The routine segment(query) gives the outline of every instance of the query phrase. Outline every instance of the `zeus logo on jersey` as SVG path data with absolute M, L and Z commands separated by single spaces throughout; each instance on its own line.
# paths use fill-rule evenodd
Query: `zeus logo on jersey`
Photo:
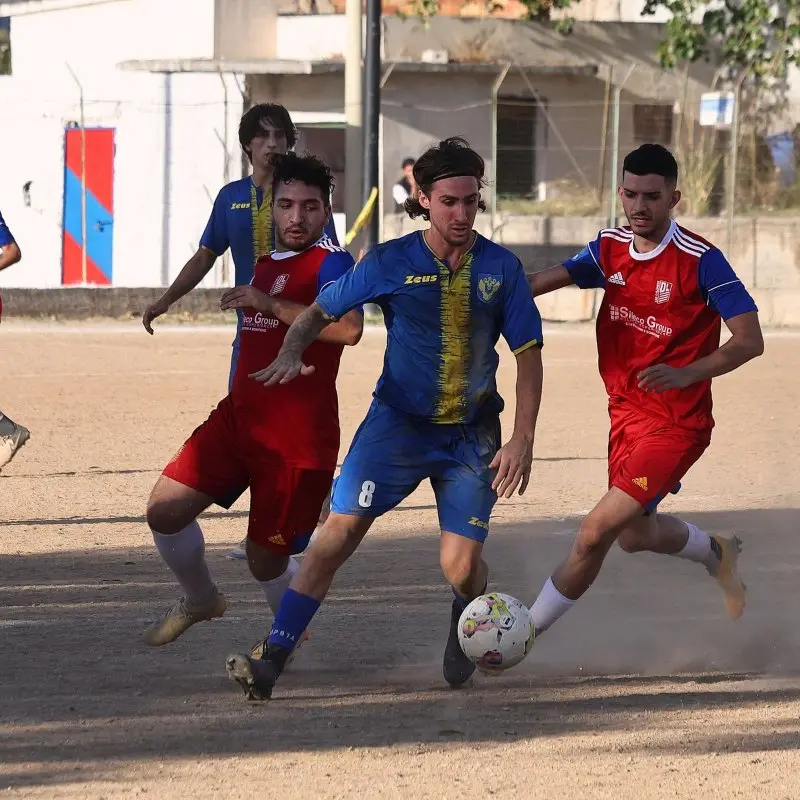
M 404 285 L 427 283 L 437 282 L 439 276 L 435 274 L 433 275 L 416 275 L 418 276 L 410 275 L 406 276 Z
M 626 307 L 622 307 L 610 305 L 609 309 L 611 321 L 623 321 L 627 325 L 647 334 L 659 338 L 662 336 L 670 336 L 673 332 L 672 328 L 660 322 L 652 315 L 646 318 L 638 316 L 632 311 Z

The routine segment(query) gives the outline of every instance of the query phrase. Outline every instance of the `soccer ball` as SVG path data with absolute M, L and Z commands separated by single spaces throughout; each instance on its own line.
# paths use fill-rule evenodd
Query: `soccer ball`
M 534 625 L 528 608 L 518 600 L 508 595 L 499 593 L 489 593 L 472 600 L 463 611 L 458 624 L 459 643 L 464 654 L 475 663 L 480 671 L 489 674 L 498 674 L 522 661 L 532 646 L 535 634 Z

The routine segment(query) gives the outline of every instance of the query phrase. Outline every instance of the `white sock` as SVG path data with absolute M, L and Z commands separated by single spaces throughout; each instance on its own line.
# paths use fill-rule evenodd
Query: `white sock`
M 710 570 L 714 570 L 719 564 L 719 559 L 716 553 L 712 547 L 711 538 L 708 534 L 701 530 L 691 523 L 685 523 L 688 529 L 688 535 L 687 542 L 683 549 L 674 554 L 676 557 L 703 564 Z
M 281 600 L 292 579 L 299 567 L 298 561 L 292 556 L 289 561 L 285 572 L 278 577 L 268 581 L 261 582 L 262 591 L 271 610 L 276 614 L 280 605 Z
M 552 577 L 548 579 L 530 610 L 537 634 L 546 630 L 573 606 L 576 601 L 566 597 L 559 592 L 552 582 Z
M 204 537 L 198 522 L 194 520 L 177 534 L 167 535 L 151 530 L 155 544 L 163 560 L 175 575 L 189 603 L 193 605 L 204 605 L 212 600 L 217 590 L 209 572 L 204 556 Z

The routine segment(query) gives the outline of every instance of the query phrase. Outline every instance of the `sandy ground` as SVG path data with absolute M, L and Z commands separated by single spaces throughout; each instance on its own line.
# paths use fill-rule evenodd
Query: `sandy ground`
M 444 689 L 439 662 L 449 616 L 449 595 L 438 571 L 436 517 L 429 488 L 422 488 L 378 525 L 339 576 L 305 647 L 268 706 L 249 706 L 224 674 L 224 656 L 257 640 L 270 624 L 262 597 L 243 564 L 224 557 L 246 528 L 246 496 L 230 512 L 212 511 L 202 518 L 211 568 L 231 602 L 225 619 L 195 627 L 174 645 L 153 651 L 140 644 L 141 632 L 177 595 L 169 574 L 156 557 L 143 515 L 146 497 L 162 466 L 225 391 L 231 328 L 162 328 L 150 339 L 136 324 L 76 325 L 2 323 L 0 407 L 32 428 L 34 438 L 0 478 L 0 791 L 11 797 L 66 798 L 154 797 L 373 798 L 795 798 L 800 796 L 800 650 L 798 414 L 800 335 L 770 334 L 766 357 L 716 384 L 717 427 L 712 448 L 666 506 L 711 531 L 737 531 L 745 540 L 743 566 L 750 589 L 747 612 L 738 624 L 726 620 L 716 587 L 699 566 L 663 557 L 613 552 L 594 588 L 559 625 L 542 637 L 521 667 L 459 693 Z M 578 519 L 604 491 L 606 419 L 590 328 L 553 327 L 547 330 L 545 399 L 540 421 L 533 483 L 525 497 L 499 503 L 487 550 L 493 586 L 530 602 L 569 544 Z M 364 414 L 381 361 L 383 334 L 372 330 L 344 359 L 340 383 L 345 444 Z M 514 363 L 504 355 L 500 386 L 513 407 Z

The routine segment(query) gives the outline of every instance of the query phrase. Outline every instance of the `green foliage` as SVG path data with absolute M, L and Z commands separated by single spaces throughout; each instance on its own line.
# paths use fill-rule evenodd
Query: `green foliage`
M 789 65 L 800 64 L 800 0 L 782 0 L 776 3 L 769 0 L 725 0 L 723 5 L 695 0 L 647 0 L 642 15 L 651 15 L 664 8 L 672 15 L 666 27 L 666 36 L 659 49 L 659 58 L 665 68 L 674 68 L 680 64 L 705 59 L 727 69 L 732 78 L 745 73 L 754 80 L 783 78 Z

